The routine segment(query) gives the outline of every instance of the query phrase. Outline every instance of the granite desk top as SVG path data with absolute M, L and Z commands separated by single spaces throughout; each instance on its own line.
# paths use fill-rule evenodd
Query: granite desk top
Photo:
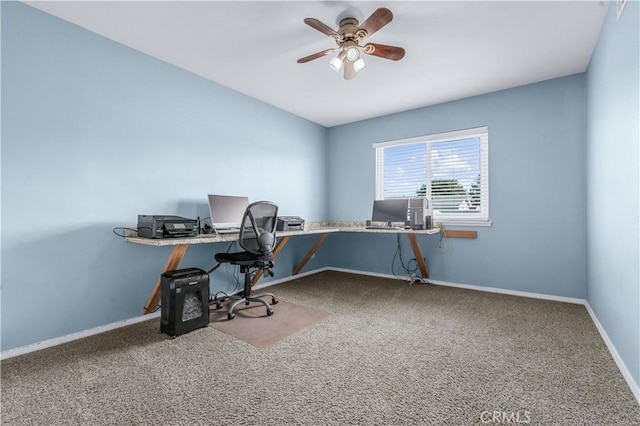
M 290 236 L 297 236 L 341 232 L 378 233 L 403 233 L 424 234 L 429 235 L 438 233 L 439 229 L 435 228 L 430 230 L 392 229 L 365 229 L 365 221 L 323 221 L 321 222 L 310 222 L 305 224 L 305 230 L 301 231 L 277 231 L 277 237 Z M 238 234 L 201 234 L 195 237 L 177 238 L 154 239 L 138 237 L 134 232 L 124 238 L 128 242 L 152 246 L 173 246 L 185 244 L 200 244 L 215 243 L 235 241 L 238 239 Z

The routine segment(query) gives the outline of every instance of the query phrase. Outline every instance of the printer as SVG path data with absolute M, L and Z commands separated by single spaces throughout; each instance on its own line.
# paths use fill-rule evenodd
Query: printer
M 297 216 L 279 216 L 277 220 L 277 224 L 276 229 L 278 231 L 285 231 L 300 230 L 300 231 L 304 230 L 304 220 Z
M 197 220 L 176 216 L 150 215 L 138 215 L 138 220 L 137 229 L 139 237 L 156 239 L 169 238 L 194 237 L 198 235 L 198 225 Z

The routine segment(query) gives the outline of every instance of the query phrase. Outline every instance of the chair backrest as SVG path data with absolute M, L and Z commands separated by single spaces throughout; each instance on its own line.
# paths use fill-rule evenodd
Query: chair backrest
M 271 256 L 276 242 L 276 231 L 278 206 L 270 201 L 259 201 L 250 204 L 245 211 L 242 221 L 239 238 L 239 244 L 245 250 L 253 254 L 264 256 L 265 260 L 271 260 Z

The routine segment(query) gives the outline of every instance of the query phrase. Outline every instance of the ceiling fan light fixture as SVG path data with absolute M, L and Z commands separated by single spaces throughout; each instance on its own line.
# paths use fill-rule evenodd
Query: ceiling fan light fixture
M 358 58 L 354 63 L 353 61 L 353 66 L 356 72 L 357 72 L 365 68 L 366 67 L 366 63 L 365 62 L 362 58 Z
M 329 63 L 329 65 L 334 71 L 338 72 L 342 67 L 344 62 L 345 54 L 343 50 L 341 50 L 338 54 L 338 55 L 331 59 Z
M 358 48 L 354 46 L 352 46 L 346 49 L 346 59 L 352 62 L 356 62 L 360 57 L 360 54 Z

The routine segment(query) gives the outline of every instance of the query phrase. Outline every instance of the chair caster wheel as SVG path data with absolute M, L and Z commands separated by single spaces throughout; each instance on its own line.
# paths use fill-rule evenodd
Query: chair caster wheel
M 277 304 L 279 300 L 277 298 L 273 297 L 272 300 L 272 305 L 273 305 Z
M 235 318 L 235 314 L 233 313 L 228 313 L 227 315 L 229 320 L 231 320 Z
M 220 309 L 222 308 L 222 304 L 220 303 L 216 303 L 216 309 Z
M 266 314 L 267 312 L 267 316 L 269 316 L 273 315 L 274 311 L 271 309 L 267 309 Z

